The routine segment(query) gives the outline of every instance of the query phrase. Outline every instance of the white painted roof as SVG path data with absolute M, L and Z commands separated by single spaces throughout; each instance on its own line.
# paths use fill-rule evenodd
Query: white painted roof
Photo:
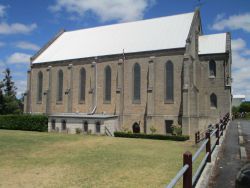
M 212 54 L 225 53 L 226 51 L 226 33 L 223 33 L 219 34 L 215 34 L 199 36 L 199 53 L 200 55 L 205 54 Z
M 245 99 L 245 95 L 233 95 L 233 98 L 236 99 L 236 98 L 241 99 Z
M 177 15 L 164 17 L 139 21 L 105 26 L 98 27 L 73 31 L 65 32 L 57 39 L 42 53 L 31 63 L 37 63 L 48 62 L 81 58 L 102 56 L 107 55 L 122 54 L 123 52 L 128 53 L 148 51 L 179 48 L 185 47 L 186 41 L 191 25 L 194 13 L 188 13 Z

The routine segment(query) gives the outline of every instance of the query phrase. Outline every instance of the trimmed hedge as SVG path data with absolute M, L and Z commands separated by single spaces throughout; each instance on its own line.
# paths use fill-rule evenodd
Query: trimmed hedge
M 44 115 L 0 115 L 0 129 L 19 130 L 32 131 L 47 132 L 48 130 L 48 117 Z
M 179 136 L 173 135 L 167 135 L 151 134 L 143 134 L 139 133 L 133 134 L 135 133 L 118 132 L 114 132 L 114 136 L 117 137 L 134 138 L 152 139 L 163 140 L 167 140 L 180 141 L 184 141 L 189 140 L 189 136 L 183 135 Z

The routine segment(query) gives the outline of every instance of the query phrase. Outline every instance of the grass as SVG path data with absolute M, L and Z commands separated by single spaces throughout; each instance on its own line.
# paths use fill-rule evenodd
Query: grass
M 163 187 L 170 182 L 182 165 L 182 155 L 185 150 L 194 151 L 197 149 L 189 142 L 183 142 L 152 140 L 106 137 L 105 136 L 69 135 L 47 133 L 16 131 L 0 130 L 0 187 L 105 187 Z

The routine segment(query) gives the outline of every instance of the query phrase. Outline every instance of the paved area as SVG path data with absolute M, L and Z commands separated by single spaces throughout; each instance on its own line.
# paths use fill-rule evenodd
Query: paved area
M 247 160 L 250 161 L 250 120 L 241 120 L 240 123 L 242 131 L 243 141 L 243 145 L 246 149 L 247 156 Z
M 229 128 L 228 126 L 227 134 L 224 141 L 222 148 L 222 152 L 219 153 L 215 169 L 216 169 L 210 182 L 208 187 L 213 188 L 231 188 L 235 187 L 235 181 L 237 173 L 243 165 L 244 163 L 240 160 L 239 149 L 240 151 L 239 141 L 239 137 L 237 125 L 239 121 L 243 125 L 248 124 L 250 127 L 250 122 L 245 121 L 241 120 L 233 120 L 235 121 L 231 122 Z

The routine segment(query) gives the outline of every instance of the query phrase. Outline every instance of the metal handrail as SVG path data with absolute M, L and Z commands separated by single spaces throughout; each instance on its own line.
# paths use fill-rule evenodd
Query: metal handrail
M 210 138 L 211 137 L 216 133 L 217 129 L 213 129 L 215 130 L 210 134 Z
M 197 179 L 199 176 L 203 168 L 206 164 L 206 161 L 208 157 L 209 154 L 208 151 L 202 160 L 197 170 L 196 171 L 195 175 L 192 177 L 192 185 L 194 185 L 197 180 Z
M 172 188 L 176 185 L 178 181 L 183 175 L 187 170 L 189 167 L 189 165 L 185 164 L 187 165 L 184 165 L 172 180 L 168 185 L 168 186 L 165 187 L 167 188 Z
M 208 139 L 206 139 L 200 147 L 193 156 L 192 158 L 192 162 L 194 162 L 198 156 L 199 156 L 201 152 L 205 147 L 208 141 Z

